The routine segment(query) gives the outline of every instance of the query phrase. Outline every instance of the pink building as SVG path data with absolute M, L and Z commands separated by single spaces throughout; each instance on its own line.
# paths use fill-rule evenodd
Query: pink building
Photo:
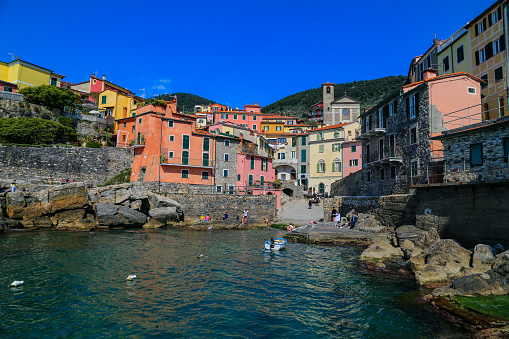
M 362 169 L 362 145 L 361 141 L 351 141 L 349 142 L 345 142 L 342 144 L 343 164 L 343 177 L 347 176 Z
M 105 74 L 101 79 L 94 75 L 91 75 L 88 81 L 78 83 L 70 85 L 70 89 L 77 90 L 86 93 L 100 93 L 106 90 L 111 90 L 122 94 L 126 96 L 132 96 L 135 94 L 129 90 L 114 84 L 106 80 Z M 100 104 L 94 100 L 98 99 L 91 96 L 89 98 L 90 101 L 95 102 L 95 104 Z
M 216 124 L 222 122 L 230 122 L 250 129 L 258 132 L 262 129 L 260 128 L 262 117 L 261 111 L 261 107 L 257 104 L 251 105 L 246 105 L 244 110 L 233 109 L 223 105 L 217 104 L 210 105 L 213 112 L 207 113 L 207 120 L 209 123 Z

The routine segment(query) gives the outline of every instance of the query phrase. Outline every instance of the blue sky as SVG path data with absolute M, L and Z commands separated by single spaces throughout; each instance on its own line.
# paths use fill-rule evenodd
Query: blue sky
M 97 71 L 98 76 L 106 75 L 108 80 L 142 96 L 144 87 L 147 98 L 155 94 L 179 92 L 192 93 L 234 107 L 256 102 L 263 106 L 300 91 L 319 87 L 325 81 L 340 83 L 402 74 L 406 75 L 412 57 L 424 53 L 430 46 L 435 33 L 440 40 L 448 37 L 496 1 L 486 0 L 370 1 L 302 1 L 298 0 L 218 1 L 89 1 L 83 2 L 61 1 L 16 1 L 0 0 L 0 14 L 3 30 L 0 46 L 0 61 L 9 62 L 12 53 L 24 60 L 67 76 L 64 80 L 75 83 L 87 80 L 89 75 Z

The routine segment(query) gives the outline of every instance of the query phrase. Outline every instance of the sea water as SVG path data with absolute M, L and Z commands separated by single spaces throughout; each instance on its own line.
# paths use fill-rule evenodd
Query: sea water
M 283 235 L 279 230 L 223 231 L 215 230 L 200 232 L 177 229 L 151 231 L 60 232 L 56 231 L 10 232 L 0 235 L 0 338 L 29 338 L 52 337 L 87 338 L 106 337 L 138 338 L 145 337 L 168 338 L 451 338 L 464 337 L 462 329 L 454 328 L 425 306 L 401 302 L 402 297 L 418 288 L 411 279 L 365 271 L 357 266 L 360 248 L 289 243 L 281 252 L 264 251 L 264 240 Z M 7 287 L 13 280 L 24 280 L 24 284 L 17 287 Z M 125 281 L 130 273 L 137 276 L 134 281 Z

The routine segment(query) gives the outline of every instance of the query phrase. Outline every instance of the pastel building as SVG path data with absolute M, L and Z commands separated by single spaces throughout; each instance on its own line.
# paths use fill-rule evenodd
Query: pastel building
M 18 90 L 23 88 L 32 86 L 49 85 L 60 87 L 60 82 L 65 76 L 56 73 L 48 69 L 22 60 L 18 57 L 17 59 L 10 62 L 0 62 L 0 81 L 8 82 L 17 85 Z
M 250 105 L 246 105 L 244 110 L 233 109 L 228 107 L 224 105 L 217 104 L 213 104 L 211 107 L 211 112 L 207 113 L 207 118 L 210 124 L 214 124 L 222 122 L 230 122 L 241 126 L 246 127 L 254 131 L 259 131 L 262 129 L 260 127 L 262 119 L 261 108 L 258 104 Z
M 345 142 L 342 145 L 342 152 L 343 174 L 343 178 L 362 169 L 362 142 L 357 140 Z M 360 135 L 360 128 L 358 131 Z
M 113 91 L 118 93 L 126 97 L 132 97 L 136 95 L 131 91 L 106 80 L 106 76 L 104 75 L 100 78 L 92 74 L 88 79 L 90 80 L 70 85 L 71 89 L 80 91 L 89 94 L 89 100 L 92 101 L 98 105 L 104 100 L 101 97 L 101 93 L 105 91 Z
M 470 37 L 468 29 L 464 26 L 456 32 L 450 37 L 444 40 L 438 47 L 438 54 L 437 56 L 439 64 L 439 75 L 463 72 L 472 74 L 472 69 L 470 47 Z

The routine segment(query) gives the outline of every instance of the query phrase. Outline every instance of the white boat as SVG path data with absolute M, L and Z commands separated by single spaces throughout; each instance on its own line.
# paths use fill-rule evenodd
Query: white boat
M 287 240 L 283 238 L 274 238 L 276 239 L 272 239 L 265 242 L 265 249 L 270 250 L 279 250 L 284 249 L 287 242 Z

